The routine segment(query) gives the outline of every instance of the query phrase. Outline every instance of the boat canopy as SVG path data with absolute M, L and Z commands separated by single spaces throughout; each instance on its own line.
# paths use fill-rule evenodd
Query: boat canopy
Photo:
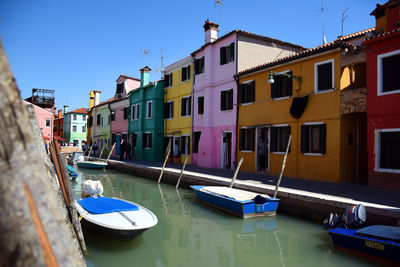
M 79 204 L 88 212 L 92 214 L 102 214 L 115 212 L 126 211 L 132 211 L 139 210 L 139 208 L 135 205 L 131 203 L 121 200 L 112 198 L 104 197 L 91 197 L 89 198 L 85 198 L 78 201 Z
M 365 236 L 373 238 L 389 240 L 399 242 L 400 240 L 400 227 L 381 225 L 374 225 L 372 226 L 364 227 L 356 232 L 357 235 Z

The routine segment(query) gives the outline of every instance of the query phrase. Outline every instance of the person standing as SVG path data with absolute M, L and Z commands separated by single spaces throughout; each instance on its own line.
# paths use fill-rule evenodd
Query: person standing
M 123 161 L 125 150 L 126 146 L 125 139 L 123 139 L 121 140 L 120 149 L 120 160 Z
M 262 136 L 261 137 L 260 135 L 259 140 L 257 147 L 259 160 L 259 170 L 264 171 L 265 171 L 266 151 L 266 145 Z
M 129 143 L 129 139 L 126 143 L 126 158 L 127 160 L 131 160 L 132 159 L 131 156 L 131 144 Z

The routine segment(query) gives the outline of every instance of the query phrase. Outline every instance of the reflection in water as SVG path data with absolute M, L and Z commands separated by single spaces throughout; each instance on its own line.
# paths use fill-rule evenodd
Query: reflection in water
M 136 239 L 127 242 L 105 238 L 85 232 L 89 255 L 86 259 L 88 266 L 221 266 L 335 266 L 339 265 L 352 266 L 366 266 L 367 262 L 362 262 L 355 258 L 332 250 L 329 238 L 319 225 L 279 214 L 273 217 L 246 219 L 246 220 L 217 211 L 202 204 L 197 200 L 193 192 L 181 188 L 176 190 L 174 186 L 163 184 L 114 171 L 85 170 L 76 168 L 79 175 L 76 183 L 72 186 L 77 198 L 81 192 L 80 183 L 88 179 L 101 181 L 104 187 L 104 195 L 118 197 L 136 202 L 152 210 L 158 218 L 159 222 L 154 228 L 148 230 Z

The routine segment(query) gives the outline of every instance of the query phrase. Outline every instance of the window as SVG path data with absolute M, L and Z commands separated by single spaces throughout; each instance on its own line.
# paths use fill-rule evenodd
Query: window
M 272 127 L 271 128 L 271 141 L 270 139 L 271 152 L 286 152 L 286 150 L 290 134 L 290 126 L 286 125 L 282 126 L 277 125 Z
M 255 101 L 255 81 L 248 81 L 241 84 L 239 90 L 239 100 L 241 104 L 247 103 L 251 103 Z
M 290 96 L 292 95 L 292 78 L 290 78 L 286 76 L 277 74 L 273 76 L 275 82 L 271 84 L 271 98 L 280 98 Z M 291 75 L 292 73 L 290 70 L 289 72 L 285 72 L 285 74 L 287 74 Z
M 182 136 L 181 139 L 181 154 L 184 155 L 189 155 L 190 153 L 190 136 Z
M 45 124 L 46 127 L 50 127 L 51 123 L 51 120 L 50 119 L 46 119 Z
M 77 126 L 74 125 L 72 129 L 73 132 L 77 132 Z
M 181 112 L 181 116 L 186 116 L 191 115 L 191 96 L 187 97 L 182 98 Z
M 220 48 L 220 65 L 221 65 L 234 61 L 234 43 L 231 43 L 230 45 L 223 47 Z
M 181 150 L 181 137 L 179 136 L 174 136 L 173 151 L 173 155 L 176 156 L 180 156 Z
M 255 137 L 255 128 L 241 128 L 239 131 L 239 149 L 242 151 L 254 151 Z
M 169 87 L 172 86 L 172 72 L 171 74 L 167 74 L 164 76 L 165 82 L 165 87 Z
M 146 118 L 150 119 L 152 116 L 152 101 L 147 101 L 146 117 Z
M 400 150 L 400 129 L 381 129 L 379 130 L 375 130 L 376 153 L 376 157 L 375 170 L 378 171 L 384 171 L 389 172 L 400 173 L 400 162 L 398 154 Z
M 334 61 L 332 58 L 331 60 L 323 61 L 324 62 L 315 63 L 314 69 L 315 81 L 315 92 L 322 92 L 326 91 L 331 90 L 334 88 L 334 71 L 333 64 L 334 66 Z
M 395 93 L 400 93 L 400 80 L 398 76 L 399 71 L 400 67 L 400 50 L 396 50 L 398 51 L 394 51 L 380 55 L 378 55 L 378 95 L 381 95 Z
M 115 121 L 115 110 L 111 110 L 110 114 L 111 116 L 111 121 Z
M 97 116 L 97 126 L 99 126 L 101 122 L 101 116 L 99 113 Z
M 60 132 L 63 132 L 63 125 L 60 125 Z
M 309 153 L 326 154 L 326 124 L 320 123 L 307 123 L 301 126 L 301 153 Z
M 111 120 L 111 114 L 109 114 L 108 117 L 108 124 L 110 124 Z
M 191 71 L 190 65 L 186 67 L 184 67 L 182 68 L 181 77 L 181 81 L 185 81 L 190 79 L 190 75 L 191 75 L 190 71 Z
M 124 113 L 124 117 L 123 115 L 124 120 L 125 120 L 129 119 L 129 115 L 130 111 L 129 112 L 129 107 L 124 107 L 123 111 Z
M 82 115 L 82 120 L 85 121 L 86 121 L 86 115 Z
M 113 145 L 116 141 L 116 134 L 112 134 L 111 137 L 111 141 Z
M 195 74 L 200 74 L 204 72 L 204 56 L 198 59 L 195 59 L 194 64 Z
M 131 120 L 134 120 L 135 119 L 135 115 L 136 107 L 137 106 L 133 105 L 131 107 Z
M 53 133 L 56 133 L 57 132 L 57 128 L 56 124 L 53 128 Z
M 132 146 L 135 150 L 136 147 L 137 141 L 137 133 L 134 133 L 132 136 Z
M 83 125 L 82 128 L 82 132 L 86 132 L 86 125 Z
M 193 139 L 194 137 L 193 149 L 193 153 L 198 153 L 199 149 L 199 143 L 201 135 L 201 131 L 196 131 L 195 130 L 194 135 Z
M 89 119 L 89 125 L 90 127 L 93 126 L 93 116 L 90 116 Z
M 73 120 L 77 120 L 77 115 L 75 113 L 73 116 Z
M 204 114 L 204 96 L 201 96 L 196 99 L 198 99 L 197 103 L 198 101 L 198 114 Z
M 233 108 L 233 89 L 231 89 L 229 90 L 221 91 L 221 100 L 220 98 L 221 105 L 220 107 L 221 111 L 230 110 L 234 109 Z
M 144 133 L 142 137 L 143 137 L 142 143 L 144 148 L 151 148 L 152 146 L 152 133 L 147 133 L 149 132 L 145 133 Z
M 123 93 L 124 85 L 124 83 L 117 83 L 116 92 L 116 94 L 120 94 Z
M 174 105 L 173 101 L 168 101 L 170 102 L 164 103 L 164 118 L 167 119 L 173 118 L 173 111 Z
M 101 121 L 100 125 L 103 126 L 104 125 L 103 122 L 104 120 L 102 115 L 101 117 Z
M 135 113 L 136 117 L 135 119 L 138 120 L 139 118 L 140 104 L 136 104 L 136 115 Z

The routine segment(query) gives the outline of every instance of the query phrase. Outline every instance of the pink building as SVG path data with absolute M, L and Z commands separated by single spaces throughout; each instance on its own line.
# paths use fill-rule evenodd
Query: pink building
M 24 100 L 22 100 L 23 103 L 27 105 L 32 105 L 34 109 L 39 126 L 42 132 L 42 136 L 45 142 L 48 144 L 53 140 L 53 134 L 54 116 L 53 112 L 50 111 L 33 104 L 28 102 Z
M 192 54 L 194 61 L 193 100 L 192 149 L 192 164 L 199 166 L 211 168 L 222 168 L 233 169 L 236 161 L 236 150 L 237 100 L 238 96 L 237 83 L 234 77 L 237 73 L 254 66 L 288 56 L 304 50 L 303 47 L 278 40 L 238 30 L 233 31 L 223 36 L 218 39 L 218 25 L 207 20 L 204 25 L 205 35 L 205 44 Z
M 129 98 L 128 93 L 136 88 L 140 87 L 140 79 L 138 79 L 123 75 L 120 75 L 118 79 L 116 80 L 117 84 L 115 95 L 115 100 L 109 103 L 109 107 L 111 114 L 111 121 L 110 125 L 111 137 L 111 144 L 115 144 L 113 143 L 116 142 L 116 146 L 112 154 L 113 158 L 120 155 L 120 144 L 122 139 L 127 140 L 128 133 L 129 119 Z

